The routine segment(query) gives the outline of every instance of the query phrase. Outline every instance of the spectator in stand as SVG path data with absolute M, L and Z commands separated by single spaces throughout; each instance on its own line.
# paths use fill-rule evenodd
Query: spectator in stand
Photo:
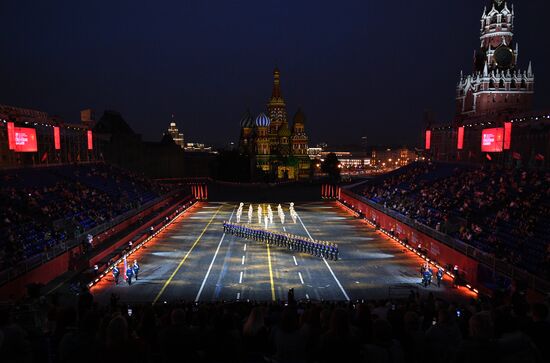
M 356 335 L 349 323 L 348 315 L 346 310 L 339 308 L 332 311 L 329 329 L 325 334 L 321 336 L 320 343 L 320 362 L 336 362 L 340 361 L 347 362 L 353 362 L 359 360 L 359 343 Z
M 430 356 L 432 362 L 439 362 L 443 363 L 452 361 L 456 357 L 457 349 L 461 344 L 462 338 L 460 330 L 456 323 L 454 312 L 451 312 L 448 307 L 440 307 L 437 315 L 438 317 L 436 322 L 426 333 L 425 348 L 428 356 Z
M 251 311 L 243 327 L 242 336 L 243 334 L 243 343 L 244 351 L 246 352 L 248 360 L 261 360 L 263 353 L 267 351 L 268 347 L 267 343 L 268 339 L 268 330 L 265 324 L 263 309 L 261 306 L 256 306 Z
M 306 346 L 307 338 L 302 330 L 299 329 L 296 308 L 288 306 L 282 311 L 279 324 L 272 331 L 271 341 L 275 352 L 274 358 L 279 363 L 298 363 L 306 361 Z
M 368 362 L 393 363 L 404 363 L 405 360 L 401 346 L 397 341 L 392 338 L 392 327 L 388 321 L 381 319 L 376 319 L 373 324 L 373 339 L 372 343 L 366 345 L 364 349 L 364 359 Z
M 16 264 L 39 253 L 46 252 L 54 248 L 59 244 L 75 237 L 153 199 L 166 192 L 166 188 L 135 174 L 104 164 L 88 164 L 82 165 L 18 170 L 0 174 L 0 241 L 0 269 Z M 89 234 L 84 243 L 88 248 L 93 248 Z
M 434 229 L 446 233 L 456 230 L 452 235 L 486 252 L 493 253 L 499 258 L 541 275 L 550 274 L 550 264 L 540 252 L 546 248 L 545 240 L 550 232 L 546 226 L 550 225 L 550 173 L 540 170 L 509 170 L 494 166 L 476 168 L 457 166 L 451 174 L 444 171 L 450 167 L 446 164 L 417 163 L 403 169 L 400 173 L 383 176 L 368 183 L 360 192 L 372 201 L 383 205 Z M 451 220 L 465 220 L 459 228 L 455 228 L 456 223 Z

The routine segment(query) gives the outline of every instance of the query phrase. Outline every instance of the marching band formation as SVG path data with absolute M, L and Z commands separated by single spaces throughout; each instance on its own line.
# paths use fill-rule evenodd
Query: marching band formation
M 276 233 L 260 229 L 251 228 L 243 225 L 224 222 L 223 227 L 224 232 L 242 238 L 259 242 L 265 243 L 271 246 L 275 246 L 302 253 L 307 253 L 319 257 L 336 261 L 338 258 L 339 253 L 337 244 L 332 242 L 312 240 L 302 237 L 285 233 Z

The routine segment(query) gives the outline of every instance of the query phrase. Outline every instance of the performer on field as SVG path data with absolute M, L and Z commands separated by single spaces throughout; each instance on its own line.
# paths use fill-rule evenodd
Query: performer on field
M 117 266 L 115 265 L 112 271 L 113 277 L 114 277 L 115 285 L 118 285 L 119 281 L 120 272 Z
M 134 263 L 132 267 L 133 274 L 134 274 L 136 282 L 138 280 L 139 266 L 137 260 L 134 260 Z

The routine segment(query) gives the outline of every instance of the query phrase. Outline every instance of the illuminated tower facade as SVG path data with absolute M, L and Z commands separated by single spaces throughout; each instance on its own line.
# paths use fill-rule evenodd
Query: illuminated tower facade
M 184 148 L 185 148 L 184 138 L 184 134 L 179 132 L 176 123 L 173 118 L 173 116 L 172 115 L 172 120 L 169 127 L 167 131 L 168 133 L 172 138 L 175 143 L 183 149 Z
M 271 97 L 267 104 L 267 115 L 261 112 L 252 123 L 253 118 L 249 112 L 245 113 L 240 123 L 241 129 L 239 146 L 240 153 L 252 155 L 255 160 L 254 165 L 273 179 L 304 179 L 309 177 L 310 171 L 310 160 L 307 154 L 308 138 L 305 132 L 305 117 L 301 110 L 296 113 L 292 127 L 290 127 L 287 118 L 286 104 L 282 96 L 279 70 L 275 69 L 273 73 L 273 84 Z
M 531 108 L 534 91 L 534 75 L 532 66 L 530 61 L 526 70 L 521 70 L 518 66 L 519 46 L 513 41 L 514 31 L 514 19 L 515 15 L 513 5 L 509 6 L 506 0 L 492 0 L 489 7 L 485 8 L 482 14 L 480 36 L 480 49 L 475 52 L 473 75 L 461 75 L 456 91 L 456 116 L 467 117 L 495 114 L 507 111 L 512 112 L 528 110 Z

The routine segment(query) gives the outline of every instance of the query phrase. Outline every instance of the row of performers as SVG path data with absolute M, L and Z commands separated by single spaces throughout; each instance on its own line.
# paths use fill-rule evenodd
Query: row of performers
M 284 233 L 276 233 L 260 229 L 255 229 L 247 227 L 243 225 L 235 224 L 224 222 L 223 227 L 224 232 L 239 237 L 246 239 L 265 243 L 269 245 L 273 245 L 290 250 L 308 254 L 336 261 L 339 255 L 338 244 L 330 242 L 311 240 L 295 235 Z

